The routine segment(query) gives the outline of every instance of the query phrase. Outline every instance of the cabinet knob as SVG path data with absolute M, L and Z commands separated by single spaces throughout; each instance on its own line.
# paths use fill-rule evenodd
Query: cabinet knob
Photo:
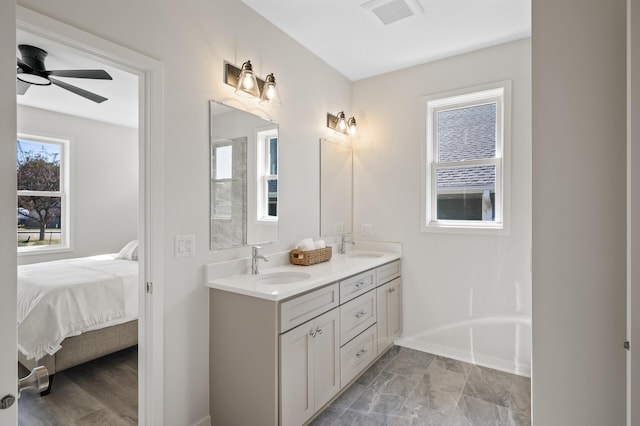
M 311 337 L 315 337 L 317 333 L 317 331 L 313 329 L 311 329 L 309 334 L 310 334 Z
M 389 287 L 388 292 L 391 293 L 395 292 L 395 288 L 390 288 Z
M 322 334 L 323 330 L 318 327 L 316 329 L 316 333 L 318 334 Z

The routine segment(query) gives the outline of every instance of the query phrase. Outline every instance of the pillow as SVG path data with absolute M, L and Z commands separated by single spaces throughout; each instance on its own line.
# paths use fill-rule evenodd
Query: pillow
M 138 240 L 133 240 L 126 244 L 115 257 L 117 259 L 121 259 L 137 261 L 138 259 Z

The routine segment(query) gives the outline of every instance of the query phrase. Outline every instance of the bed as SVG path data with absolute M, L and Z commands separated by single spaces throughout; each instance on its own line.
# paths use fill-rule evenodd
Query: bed
M 137 242 L 131 242 L 118 253 L 18 266 L 18 360 L 28 371 L 39 365 L 46 366 L 50 375 L 50 387 L 43 394 L 50 393 L 53 375 L 66 369 L 129 347 L 137 344 L 138 286 Z

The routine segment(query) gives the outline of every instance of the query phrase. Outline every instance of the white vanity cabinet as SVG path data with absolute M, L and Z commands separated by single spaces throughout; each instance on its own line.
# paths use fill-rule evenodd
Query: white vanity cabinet
M 333 309 L 328 312 L 285 333 L 280 336 L 280 413 L 282 426 L 298 426 L 303 424 L 338 393 L 340 389 L 339 309 Z
M 399 255 L 388 254 L 376 262 L 344 258 L 337 263 L 290 269 L 296 273 L 307 270 L 313 283 L 296 292 L 284 293 L 290 287 L 256 284 L 256 277 L 240 275 L 210 283 L 210 401 L 212 426 L 243 426 L 250 425 L 273 426 L 300 426 L 307 423 L 326 405 L 348 386 L 390 346 L 401 331 L 401 292 Z

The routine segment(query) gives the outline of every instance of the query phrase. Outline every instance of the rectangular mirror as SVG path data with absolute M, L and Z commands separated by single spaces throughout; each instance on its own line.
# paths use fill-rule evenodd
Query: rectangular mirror
M 210 249 L 214 250 L 275 242 L 278 238 L 278 127 L 277 123 L 215 101 L 210 101 Z
M 320 236 L 328 236 L 352 233 L 353 174 L 352 170 L 353 166 L 352 150 L 350 146 L 344 143 L 335 142 L 327 139 L 320 139 Z

